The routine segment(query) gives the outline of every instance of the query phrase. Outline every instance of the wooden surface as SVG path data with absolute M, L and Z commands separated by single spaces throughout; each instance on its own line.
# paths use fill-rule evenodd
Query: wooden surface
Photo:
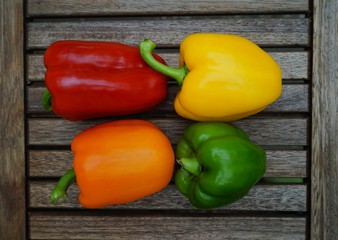
M 336 138 L 338 133 L 337 78 L 337 27 L 337 1 L 323 0 L 314 0 L 314 8 L 305 0 L 294 1 L 288 0 L 244 0 L 168 1 L 165 5 L 154 0 L 133 1 L 51 0 L 1 1 L 0 8 L 0 17 L 1 83 L 1 139 L 0 239 L 214 239 L 335 239 L 337 235 L 338 209 L 337 202 L 338 150 Z M 130 204 L 96 209 L 84 209 L 76 200 L 79 190 L 75 184 L 70 189 L 68 202 L 55 206 L 50 203 L 48 197 L 50 191 L 64 171 L 71 167 L 73 155 L 70 150 L 70 143 L 75 134 L 93 125 L 123 117 L 112 117 L 75 122 L 66 121 L 55 115 L 44 111 L 40 104 L 40 97 L 45 88 L 44 79 L 43 53 L 51 42 L 64 39 L 115 41 L 136 45 L 144 38 L 150 38 L 158 44 L 157 52 L 172 66 L 177 66 L 179 44 L 188 33 L 208 31 L 239 34 L 256 42 L 274 57 L 283 69 L 283 94 L 277 101 L 259 114 L 233 123 L 247 131 L 251 139 L 265 148 L 268 156 L 267 172 L 260 182 L 241 200 L 228 206 L 210 211 L 202 211 L 192 208 L 184 197 L 179 194 L 173 182 L 160 192 Z M 174 147 L 186 126 L 193 122 L 181 118 L 174 112 L 173 101 L 178 88 L 172 80 L 168 85 L 168 98 L 151 111 L 126 117 L 147 119 L 159 125 L 168 136 Z M 286 183 L 274 182 L 274 178 L 285 178 Z M 24 2 L 26 18 L 22 19 Z M 312 37 L 312 23 L 314 23 L 314 34 Z M 295 177 L 298 182 L 292 182 Z
M 32 0 L 28 6 L 28 14 L 32 18 L 27 24 L 27 73 L 29 84 L 27 88 L 27 134 L 29 173 L 30 236 L 34 239 L 45 238 L 62 239 L 66 236 L 59 232 L 81 239 L 92 238 L 134 239 L 135 233 L 141 231 L 141 238 L 155 239 L 175 237 L 201 239 L 227 238 L 233 235 L 242 238 L 278 239 L 288 237 L 295 239 L 306 239 L 308 183 L 270 183 L 269 179 L 276 177 L 307 179 L 308 175 L 309 119 L 310 106 L 309 97 L 309 69 L 310 53 L 306 47 L 310 46 L 310 19 L 298 13 L 308 9 L 306 4 L 302 3 L 285 5 L 284 10 L 278 9 L 276 2 L 266 3 L 260 12 L 288 11 L 297 13 L 287 17 L 283 15 L 221 16 L 221 12 L 213 12 L 211 5 L 220 8 L 221 1 L 208 2 L 209 9 L 203 12 L 186 3 L 185 10 L 164 10 L 157 13 L 157 1 L 149 1 L 147 9 L 150 16 L 142 18 L 138 6 L 131 4 L 118 13 L 119 2 L 103 10 L 101 5 L 88 0 L 85 14 L 79 7 L 74 11 L 65 10 L 72 3 L 63 2 L 46 4 L 42 0 L 38 6 Z M 256 42 L 263 47 L 276 59 L 283 69 L 283 92 L 281 98 L 260 114 L 232 123 L 247 131 L 252 140 L 265 147 L 268 155 L 268 169 L 262 181 L 254 187 L 246 197 L 235 203 L 213 211 L 201 212 L 191 207 L 186 198 L 180 195 L 173 182 L 161 192 L 127 205 L 111 206 L 98 210 L 88 211 L 78 204 L 77 197 L 79 190 L 75 184 L 69 191 L 70 201 L 56 207 L 50 203 L 48 197 L 50 190 L 64 171 L 71 167 L 73 155 L 68 148 L 74 135 L 95 124 L 117 119 L 113 117 L 75 122 L 66 121 L 51 113 L 47 113 L 41 108 L 40 97 L 45 88 L 43 81 L 45 70 L 43 64 L 43 54 L 46 47 L 54 41 L 62 39 L 71 39 L 115 41 L 136 45 L 144 38 L 150 38 L 158 44 L 157 52 L 173 67 L 177 66 L 179 44 L 186 35 L 197 31 L 210 31 L 240 34 Z M 173 100 L 179 88 L 172 81 L 168 85 L 168 98 L 152 111 L 127 117 L 146 119 L 157 124 L 169 138 L 174 147 L 186 126 L 193 122 L 178 117 L 173 108 Z M 213 223 L 215 228 L 209 232 L 193 230 L 181 232 L 177 230 L 176 222 L 181 222 L 183 229 L 194 229 L 196 224 L 207 226 Z M 249 226 L 244 232 L 234 228 L 230 221 L 235 225 L 241 223 Z M 262 227 L 257 229 L 252 221 L 259 218 Z M 241 7 L 244 2 L 232 1 L 233 7 Z M 278 227 L 267 231 L 271 223 L 279 223 Z M 223 7 L 221 11 L 235 13 L 234 9 Z M 67 230 L 69 222 L 80 220 L 74 226 Z M 244 8 L 249 12 L 257 11 L 258 5 L 252 5 L 254 9 Z M 89 226 L 84 230 L 74 230 L 82 224 Z M 145 223 L 134 228 L 129 228 L 140 221 Z M 115 228 L 109 226 L 108 219 L 114 222 Z M 52 222 L 59 222 L 57 227 L 51 226 Z M 46 16 L 54 16 L 59 18 L 43 18 Z M 229 230 L 220 226 L 228 225 Z M 289 231 L 280 230 L 289 227 Z M 48 8 L 54 9 L 52 14 Z M 118 15 L 123 17 L 113 18 Z
M 169 213 L 165 214 L 155 214 L 150 216 L 118 215 L 101 214 L 92 216 L 90 213 L 80 214 L 66 215 L 62 213 L 54 212 L 52 214 L 40 213 L 32 213 L 31 218 L 32 239 L 44 239 L 47 232 L 50 239 L 62 239 L 69 238 L 69 233 L 72 233 L 78 239 L 156 239 L 195 239 L 199 240 L 210 239 L 262 239 L 266 240 L 283 239 L 301 240 L 305 238 L 304 228 L 306 224 L 306 220 L 301 217 L 292 218 L 290 217 L 273 217 L 269 218 L 259 217 L 206 216 L 185 214 L 180 216 L 173 216 Z M 71 231 L 64 231 L 65 227 Z
M 306 211 L 306 205 L 307 189 L 305 184 L 283 184 L 278 185 L 264 184 L 258 184 L 251 190 L 249 194 L 239 201 L 233 204 L 217 209 L 217 213 L 227 212 L 227 210 L 242 211 L 300 211 L 298 212 Z M 173 182 L 160 192 L 146 198 L 144 198 L 130 204 L 106 207 L 105 209 L 111 209 L 118 210 L 122 209 L 131 210 L 184 210 L 189 210 L 194 211 L 194 209 L 189 203 L 186 198 L 181 195 L 177 190 Z M 83 207 L 78 204 L 77 198 L 79 191 L 76 185 L 70 187 L 68 194 L 70 198 L 68 202 L 56 206 L 50 203 L 49 198 L 50 191 L 55 185 L 57 181 L 51 180 L 48 181 L 32 180 L 29 185 L 30 193 L 30 207 L 35 208 L 42 208 L 65 209 L 69 208 L 76 209 L 82 209 Z
M 23 42 L 23 5 L 21 0 L 14 0 L 12 1 L 0 1 L 0 102 L 0 201 L 0 239 L 24 239 L 26 235 L 25 185 L 25 164 L 24 141 L 24 65 Z
M 313 104 L 312 123 L 312 178 L 311 221 L 312 229 L 311 233 L 313 239 L 322 239 L 326 240 L 337 239 L 338 233 L 338 156 L 338 143 L 337 139 L 338 133 L 338 53 L 338 15 L 337 11 L 338 7 L 338 1 L 333 1 L 324 0 L 322 1 L 315 1 L 314 8 L 314 32 L 313 73 Z
M 284 146 L 289 146 L 293 145 L 298 146 L 306 146 L 308 143 L 308 135 L 307 131 L 308 127 L 308 123 L 307 119 L 302 117 L 298 118 L 294 118 L 249 118 L 240 120 L 232 123 L 234 125 L 241 128 L 245 131 L 247 131 L 251 139 L 258 144 L 263 145 L 270 145 L 275 146 L 279 145 Z M 57 118 L 58 119 L 44 118 L 33 118 L 28 120 L 28 143 L 32 145 L 44 145 L 48 146 L 55 145 L 69 145 L 73 137 L 81 131 L 99 123 L 105 122 L 108 120 L 88 120 L 80 122 L 72 122 Z M 192 121 L 187 120 L 180 118 L 158 118 L 160 119 L 145 118 L 145 119 L 158 125 L 167 136 L 171 140 L 172 144 L 176 144 L 182 135 L 184 130 Z
M 38 49 L 45 48 L 53 42 L 62 39 L 75 39 L 105 41 L 117 41 L 132 45 L 138 45 L 143 39 L 148 38 L 155 42 L 159 48 L 178 46 L 185 36 L 194 32 L 217 32 L 233 34 L 238 34 L 251 40 L 262 46 L 309 46 L 309 18 L 301 18 L 296 15 L 295 17 L 285 18 L 273 18 L 268 16 L 247 18 L 248 17 L 224 18 L 207 18 L 199 16 L 193 17 L 167 17 L 163 18 L 157 17 L 149 18 L 111 19 L 107 18 L 99 19 L 89 19 L 81 21 L 74 21 L 74 19 L 61 19 L 58 21 L 53 21 L 49 19 L 42 21 L 30 22 L 27 27 L 28 35 L 27 45 L 28 49 Z
M 116 1 L 102 0 L 98 1 L 94 0 L 86 0 L 85 2 L 80 0 L 62 0 L 58 1 L 48 0 L 28 0 L 28 16 L 85 16 L 108 15 L 121 16 L 130 15 L 164 15 L 203 14 L 247 13 L 258 12 L 262 13 L 277 12 L 300 12 L 308 10 L 309 4 L 307 0 L 299 0 L 291 2 L 290 0 L 253 0 L 249 1 L 227 0 L 220 1 L 216 0 L 194 1 L 173 0 L 164 2 L 153 0 L 144 0 L 140 1 L 126 0 L 114 0 Z

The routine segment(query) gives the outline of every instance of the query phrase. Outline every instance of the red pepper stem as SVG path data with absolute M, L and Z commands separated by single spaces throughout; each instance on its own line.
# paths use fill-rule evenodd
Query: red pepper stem
M 76 181 L 76 177 L 75 172 L 73 168 L 72 168 L 66 172 L 59 180 L 57 184 L 53 190 L 52 191 L 50 197 L 51 202 L 54 204 L 60 204 L 64 202 L 68 199 L 67 191 L 70 185 L 74 183 Z
M 143 59 L 147 64 L 155 70 L 174 79 L 178 82 L 179 86 L 182 86 L 184 79 L 188 73 L 188 69 L 185 65 L 179 68 L 172 68 L 165 65 L 159 62 L 153 57 L 152 52 L 156 45 L 155 43 L 148 39 L 144 39 L 140 44 L 140 52 Z
M 45 90 L 42 96 L 41 101 L 42 106 L 45 111 L 51 112 L 52 110 L 52 99 L 51 95 L 48 90 Z
M 201 171 L 201 167 L 199 162 L 197 158 L 195 157 L 184 157 L 182 158 L 177 160 L 177 161 L 183 168 L 185 170 L 191 174 L 195 176 L 197 176 L 199 175 Z

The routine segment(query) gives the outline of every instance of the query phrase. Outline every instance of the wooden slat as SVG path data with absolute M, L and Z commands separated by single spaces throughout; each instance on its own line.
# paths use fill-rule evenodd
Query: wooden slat
M 282 96 L 279 99 L 264 110 L 264 112 L 309 112 L 309 86 L 306 84 L 293 84 L 289 85 L 287 84 L 283 86 Z M 147 112 L 142 113 L 142 115 L 151 116 L 175 115 L 175 113 L 173 105 L 174 99 L 178 91 L 178 85 L 168 84 L 168 95 L 166 99 L 152 110 Z M 28 100 L 28 113 L 33 114 L 39 113 L 43 113 L 47 114 L 42 107 L 41 102 L 41 97 L 44 90 L 45 92 L 45 87 L 33 87 L 28 87 Z M 54 113 L 50 113 L 49 116 L 55 116 Z
M 307 151 L 291 150 L 266 150 L 267 158 L 267 169 L 264 177 L 307 177 L 307 158 L 308 154 Z
M 12 0 L 10 1 L 0 1 L 0 86 L 0 164 L 1 162 L 0 172 L 0 239 L 25 239 L 26 233 L 25 194 L 25 150 L 24 115 L 24 64 L 23 6 L 23 0 Z
M 252 140 L 261 145 L 308 145 L 308 136 L 307 132 L 308 126 L 307 118 L 273 118 L 269 119 L 263 118 L 247 118 L 233 123 L 234 125 L 239 127 L 248 132 L 249 135 Z M 85 129 L 99 123 L 105 122 L 108 120 L 92 120 L 76 122 L 71 122 L 60 119 L 37 119 L 29 119 L 28 123 L 29 131 L 29 144 L 36 145 L 68 145 L 76 134 Z M 173 144 L 176 143 L 183 133 L 184 129 L 193 122 L 179 118 L 173 118 L 171 119 L 150 119 L 150 121 L 158 125 L 168 137 Z
M 98 16 L 107 15 L 111 16 L 130 15 L 165 15 L 172 14 L 176 15 L 191 14 L 213 14 L 236 13 L 255 13 L 259 12 L 263 13 L 278 12 L 293 12 L 308 11 L 309 5 L 307 0 L 299 0 L 295 1 L 287 0 L 256 0 L 252 1 L 226 0 L 220 1 L 216 0 L 196 1 L 189 1 L 175 0 L 167 1 L 164 5 L 162 1 L 150 0 L 137 1 L 129 0 L 117 0 L 113 1 L 107 0 L 81 0 L 61 0 L 57 1 L 51 0 L 28 0 L 28 16 L 34 16 Z
M 267 52 L 277 61 L 281 68 L 283 73 L 283 79 L 301 79 L 308 80 L 308 72 L 309 52 Z M 43 63 L 43 54 L 29 54 L 28 57 L 27 69 L 28 73 L 28 78 L 31 82 L 44 80 L 45 72 L 46 70 Z M 179 53 L 159 53 L 166 61 L 169 66 L 174 67 L 178 66 Z
M 338 143 L 337 139 L 338 133 L 338 64 L 338 30 L 338 17 L 337 13 L 338 5 L 338 1 L 320 0 L 315 0 L 314 5 L 313 68 L 313 95 L 312 104 L 313 108 L 312 121 L 312 167 L 311 222 L 311 235 L 312 239 L 322 239 L 324 240 L 337 239 L 338 233 L 338 167 Z
M 234 203 L 214 210 L 216 212 L 227 210 L 256 211 L 300 211 L 305 212 L 306 210 L 307 194 L 306 185 L 289 185 L 255 185 L 252 189 L 245 197 Z M 108 209 L 149 210 L 194 210 L 195 208 L 190 205 L 187 198 L 180 194 L 174 184 L 170 184 L 164 189 L 157 193 L 128 204 L 104 207 Z M 83 208 L 78 202 L 77 198 L 79 193 L 79 190 L 76 184 L 72 185 L 68 191 L 69 200 L 66 202 L 59 205 L 54 205 L 51 203 L 49 198 L 51 190 L 55 187 L 57 181 L 31 181 L 29 185 L 30 193 L 30 208 Z
M 147 239 L 193 239 L 197 240 L 218 239 L 243 239 L 247 240 L 254 239 L 266 240 L 283 239 L 301 240 L 305 239 L 306 223 L 306 219 L 302 217 L 293 218 L 289 217 L 278 218 L 274 217 L 248 217 L 198 216 L 130 216 L 81 214 L 75 215 L 71 215 L 54 212 L 34 212 L 30 214 L 30 239 L 67 239 L 71 236 L 76 236 L 76 239 Z
M 30 150 L 28 154 L 29 164 L 29 177 L 59 177 L 63 175 L 66 171 L 72 167 L 73 153 L 69 150 Z M 265 177 L 307 177 L 306 167 L 307 157 L 307 152 L 302 150 L 266 150 L 267 156 L 267 169 Z
M 289 85 L 284 83 L 282 91 L 282 94 L 279 99 L 278 99 L 264 110 L 264 112 L 308 112 L 309 110 L 309 86 L 304 84 L 293 84 Z
M 53 42 L 58 40 L 67 39 L 90 40 L 115 41 L 137 46 L 144 38 L 152 39 L 160 47 L 177 47 L 183 39 L 189 34 L 195 32 L 216 32 L 238 34 L 251 40 L 262 46 L 307 46 L 309 43 L 309 19 L 305 18 L 225 18 L 221 17 L 217 18 L 189 17 L 178 18 L 168 17 L 166 18 L 123 19 L 76 21 L 56 21 L 32 22 L 27 24 L 27 31 L 28 35 L 27 44 L 28 49 L 40 49 L 45 48 Z

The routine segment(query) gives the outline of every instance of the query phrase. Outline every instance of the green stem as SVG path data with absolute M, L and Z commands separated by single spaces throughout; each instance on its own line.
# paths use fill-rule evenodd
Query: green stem
M 178 82 L 179 86 L 182 86 L 184 79 L 188 73 L 188 69 L 185 65 L 179 68 L 172 68 L 159 62 L 153 57 L 152 52 L 156 45 L 155 43 L 148 39 L 144 39 L 140 44 L 140 52 L 143 59 L 147 64 L 157 71 L 174 79 Z
M 45 90 L 42 96 L 41 101 L 42 106 L 45 111 L 51 112 L 52 110 L 52 98 L 48 90 Z
M 66 199 L 68 199 L 67 190 L 71 184 L 72 184 L 76 181 L 76 177 L 75 172 L 73 168 L 72 168 L 66 172 L 59 180 L 57 184 L 53 190 L 52 191 L 50 197 L 51 202 L 54 204 L 59 204 L 65 202 Z
M 192 174 L 192 175 L 197 176 L 199 175 L 201 171 L 201 167 L 199 162 L 197 158 L 195 157 L 184 157 L 182 158 L 177 160 L 177 161 L 183 168 L 185 170 Z

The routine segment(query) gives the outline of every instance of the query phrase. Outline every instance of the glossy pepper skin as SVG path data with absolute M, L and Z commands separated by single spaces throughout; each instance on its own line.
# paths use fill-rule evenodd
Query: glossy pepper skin
M 217 122 L 201 122 L 190 125 L 186 128 L 183 136 L 178 142 L 175 153 L 177 160 L 182 167 L 176 172 L 174 177 L 177 188 L 184 196 L 187 196 L 191 204 L 198 209 L 209 209 L 218 207 L 235 202 L 245 196 L 263 175 L 266 169 L 266 156 L 265 152 L 262 148 L 250 141 L 246 133 L 240 129 L 225 123 Z
M 168 77 L 155 71 L 144 62 L 137 47 L 115 42 L 98 42 L 66 40 L 56 42 L 50 45 L 47 49 L 44 56 L 44 61 L 46 69 L 45 81 L 48 91 L 43 95 L 42 103 L 45 109 L 53 110 L 56 114 L 63 117 L 68 120 L 79 120 L 91 118 L 130 114 L 137 113 L 149 110 L 164 100 L 167 94 L 167 83 Z M 154 57 L 159 61 L 165 64 L 164 60 L 154 54 Z
M 120 120 L 97 125 L 82 132 L 75 137 L 72 142 L 71 147 L 74 154 L 74 168 L 67 172 L 60 180 L 51 194 L 51 202 L 57 203 L 63 200 L 66 195 L 67 188 L 75 179 L 80 190 L 79 198 L 78 199 L 80 204 L 87 208 L 96 208 L 119 204 L 125 204 L 155 193 L 164 188 L 170 181 L 172 177 L 175 161 L 174 151 L 169 140 L 163 132 L 155 124 L 142 120 Z
M 171 78 L 176 79 L 181 88 L 176 97 L 174 104 L 176 112 L 182 117 L 198 121 L 234 121 L 254 114 L 261 111 L 276 100 L 281 95 L 282 87 L 282 72 L 279 66 L 273 58 L 251 41 L 240 36 L 235 35 L 208 33 L 196 33 L 188 36 L 181 42 L 179 64 L 180 68 L 174 69 L 163 65 L 154 59 L 150 54 L 156 45 L 148 39 L 144 40 L 140 45 L 140 49 L 142 56 L 146 62 L 156 70 L 171 77 Z

